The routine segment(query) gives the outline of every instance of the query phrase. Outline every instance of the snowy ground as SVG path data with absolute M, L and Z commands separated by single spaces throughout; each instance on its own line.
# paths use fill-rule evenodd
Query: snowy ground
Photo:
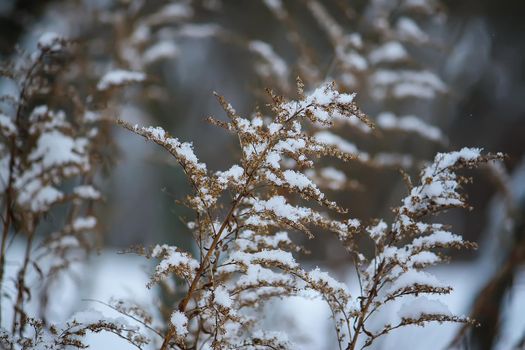
M 86 300 L 91 299 L 107 302 L 113 297 L 118 298 L 131 299 L 145 304 L 149 303 L 154 292 L 147 289 L 145 285 L 148 281 L 146 260 L 136 256 L 118 254 L 114 251 L 104 251 L 100 256 L 92 258 L 87 268 L 80 269 L 62 281 L 56 292 L 60 294 L 51 308 L 53 321 L 60 321 L 68 318 L 77 310 L 93 308 L 109 316 L 119 316 L 116 312 L 98 303 Z M 336 345 L 331 342 L 335 333 L 332 327 L 329 311 L 321 300 L 309 300 L 297 297 L 286 300 L 275 302 L 269 314 L 267 324 L 269 329 L 289 329 L 290 336 L 301 349 L 309 350 L 332 349 Z M 451 311 L 457 314 L 467 314 L 471 302 L 472 294 L 478 290 L 487 276 L 484 272 L 483 265 L 475 262 L 448 265 L 437 268 L 433 271 L 439 279 L 450 283 L 455 289 L 454 293 L 438 298 L 448 305 Z M 411 326 L 395 331 L 379 340 L 371 349 L 443 349 L 449 344 L 457 329 L 457 325 L 448 324 L 440 325 L 436 324 L 424 327 Z M 503 335 L 497 349 L 508 349 L 519 340 L 525 327 L 525 270 L 519 276 L 512 294 L 508 297 L 506 307 L 506 317 L 503 323 Z M 124 350 L 133 348 L 114 335 L 101 333 L 88 335 L 88 341 L 93 349 L 103 349 L 116 348 Z M 389 318 L 395 318 L 399 305 L 381 314 L 381 322 L 388 322 Z M 12 275 L 15 264 L 10 264 L 7 271 Z M 348 280 L 349 285 L 355 289 L 353 282 Z M 90 275 L 89 280 L 80 276 Z M 4 320 L 10 319 L 10 315 L 5 315 Z M 18 249 L 12 249 L 13 257 Z M 34 287 L 39 286 L 36 278 Z

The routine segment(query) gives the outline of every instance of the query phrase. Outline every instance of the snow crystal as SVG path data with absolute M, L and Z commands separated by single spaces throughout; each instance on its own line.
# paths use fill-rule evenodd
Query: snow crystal
M 74 194 L 75 194 L 80 197 L 86 199 L 99 199 L 101 195 L 100 196 L 100 192 L 96 190 L 93 186 L 89 185 L 81 185 L 83 186 L 78 186 L 73 190 Z
M 428 251 L 422 251 L 410 257 L 410 262 L 414 265 L 431 265 L 441 261 L 441 260 L 438 255 L 432 252 Z
M 431 1 L 425 0 L 405 0 L 403 6 L 413 10 L 416 10 L 422 13 L 427 14 L 431 14 L 435 13 L 435 10 L 434 5 Z
M 341 151 L 349 154 L 358 156 L 361 160 L 365 161 L 369 159 L 369 155 L 367 153 L 359 151 L 354 144 L 347 141 L 339 136 L 332 133 L 328 131 L 320 131 L 315 134 L 314 137 L 316 141 L 330 146 L 334 146 Z
M 92 111 L 86 110 L 84 114 L 84 120 L 89 123 L 91 122 L 95 122 L 101 119 L 101 116 L 99 112 Z
M 93 324 L 97 323 L 102 320 L 107 320 L 107 318 L 100 312 L 96 310 L 90 309 L 82 311 L 81 311 L 74 314 L 70 319 L 71 321 L 75 321 L 81 324 Z
M 407 17 L 403 17 L 398 20 L 396 28 L 399 35 L 403 40 L 410 40 L 415 41 L 420 43 L 428 41 L 428 35 L 424 32 L 423 32 L 415 21 Z
M 255 242 L 251 240 L 254 236 L 254 232 L 251 230 L 243 230 L 239 235 L 239 237 L 236 242 L 236 245 L 239 247 L 240 251 L 255 250 L 261 245 L 268 248 L 272 249 L 276 249 L 282 244 L 290 244 L 291 242 L 288 236 L 288 233 L 284 231 L 279 231 L 272 235 L 267 236 L 255 235 Z
M 399 98 L 411 97 L 415 97 L 427 99 L 433 99 L 436 95 L 436 90 L 431 87 L 423 85 L 418 85 L 413 83 L 407 82 L 401 82 L 394 86 L 393 91 L 393 95 Z
M 144 73 L 124 70 L 120 69 L 117 69 L 106 73 L 100 80 L 97 85 L 97 89 L 102 91 L 116 86 L 120 86 L 126 84 L 134 82 L 139 82 L 144 81 L 146 77 Z
M 287 203 L 286 204 L 286 199 L 282 196 L 275 196 L 266 201 L 262 200 L 257 201 L 253 204 L 254 210 L 258 211 L 265 210 L 272 211 L 276 216 L 280 217 L 285 218 L 292 221 L 298 221 L 302 219 L 306 218 L 312 214 L 311 210 L 307 208 L 301 207 L 295 207 Z
M 286 77 L 288 74 L 288 67 L 285 61 L 279 56 L 276 53 L 273 49 L 269 44 L 262 41 L 255 40 L 257 41 L 251 41 L 248 46 L 251 51 L 261 56 L 268 64 L 271 70 L 273 70 L 274 75 L 278 77 Z
M 340 290 L 344 292 L 349 295 L 350 294 L 348 288 L 345 284 L 338 281 L 333 278 L 326 272 L 322 271 L 318 268 L 316 268 L 307 273 L 309 277 L 312 282 L 317 283 L 326 284 L 330 288 L 335 291 Z
M 417 71 L 413 70 L 392 70 L 382 69 L 375 72 L 370 78 L 373 88 L 373 96 L 380 99 L 386 97 L 387 89 L 391 89 L 390 93 L 398 98 L 414 97 L 419 98 L 433 98 L 437 92 L 446 92 L 446 85 L 432 72 L 424 70 Z
M 191 6 L 181 3 L 173 3 L 167 5 L 163 7 L 161 12 L 165 16 L 171 18 L 169 19 L 180 18 L 185 18 L 189 17 L 193 15 L 193 11 L 191 7 Z
M 265 340 L 265 342 L 274 343 L 281 344 L 278 348 L 289 349 L 294 349 L 296 348 L 293 343 L 289 340 L 288 336 L 285 332 L 275 331 L 268 331 L 258 330 L 253 333 L 253 339 L 258 339 Z
M 387 112 L 383 112 L 378 116 L 377 121 L 378 125 L 384 129 L 390 130 L 391 129 L 395 129 L 402 130 L 410 132 L 414 132 L 428 139 L 435 141 L 440 141 L 443 137 L 440 129 L 431 125 L 427 124 L 420 119 L 416 117 L 410 115 L 397 118 L 393 113 Z
M 140 23 L 142 24 L 138 24 L 136 28 L 131 35 L 131 42 L 134 44 L 139 45 L 145 43 L 149 40 L 151 39 L 151 28 L 147 25 Z M 153 15 L 153 16 L 149 18 L 150 20 L 157 15 Z
M 219 183 L 224 184 L 226 184 L 230 179 L 234 181 L 234 182 L 238 182 L 243 175 L 244 173 L 244 169 L 238 165 L 233 165 L 229 170 L 222 172 L 220 171 L 216 173 Z
M 262 126 L 263 124 L 263 119 L 257 116 L 253 118 L 251 122 L 254 127 L 258 128 Z
M 358 219 L 350 219 L 347 221 L 347 225 L 349 228 L 353 228 L 356 229 L 360 227 L 361 223 Z
M 213 293 L 214 297 L 214 301 L 216 304 L 221 306 L 225 308 L 229 308 L 232 306 L 233 302 L 228 291 L 222 286 L 218 286 L 214 291 Z
M 233 253 L 231 256 L 231 260 L 236 261 L 245 265 L 249 267 L 252 263 L 263 262 L 269 262 L 278 263 L 282 265 L 286 266 L 290 268 L 294 268 L 298 266 L 298 265 L 290 252 L 288 252 L 278 249 L 273 250 L 263 250 L 258 252 L 252 253 L 246 253 L 238 251 Z
M 187 253 L 178 251 L 176 247 L 165 245 L 157 245 L 152 252 L 152 257 L 158 257 L 162 255 L 162 259 L 156 267 L 156 274 L 160 276 L 165 275 L 171 269 L 179 267 L 193 271 L 199 268 L 199 263 L 194 259 Z
M 342 45 L 338 45 L 336 48 L 336 53 L 338 57 L 344 65 L 351 69 L 354 69 L 358 71 L 362 71 L 367 69 L 368 65 L 366 59 L 355 51 L 352 50 L 350 51 Z
M 351 94 L 339 93 L 337 97 L 337 102 L 343 104 L 349 104 L 353 102 L 355 98 L 356 94 L 354 93 Z
M 77 231 L 93 229 L 96 225 L 97 224 L 97 220 L 96 218 L 92 216 L 87 216 L 89 217 L 80 217 L 76 218 L 72 224 L 72 226 L 73 230 Z
M 41 180 L 37 178 L 30 181 L 24 184 L 23 188 L 19 189 L 19 193 L 17 199 L 18 203 L 22 206 L 27 207 L 34 212 L 39 212 L 48 210 L 49 206 L 63 199 L 64 196 L 62 192 L 50 185 L 44 186 L 43 185 Z
M 278 123 L 270 123 L 272 124 L 268 125 L 268 130 L 270 133 L 270 135 L 272 135 L 276 133 L 278 131 L 283 127 L 283 125 Z
M 46 115 L 49 111 L 48 107 L 45 105 L 39 105 L 35 107 L 34 107 L 29 117 L 32 122 L 36 121 Z
M 77 247 L 79 246 L 79 242 L 77 237 L 70 235 L 65 235 L 56 240 L 54 240 L 50 243 L 49 248 L 52 249 L 63 249 L 68 247 L 72 248 Z
M 62 47 L 62 43 L 61 43 L 64 39 L 56 33 L 52 32 L 47 32 L 43 34 L 42 34 L 38 40 L 37 45 L 39 49 L 44 50 L 59 51 Z
M 402 274 L 399 278 L 394 281 L 390 289 L 390 292 L 395 292 L 402 289 L 406 288 L 410 288 L 416 285 L 426 286 L 430 286 L 436 288 L 447 288 L 448 286 L 440 281 L 434 276 L 426 272 L 410 269 Z
M 178 48 L 173 42 L 169 41 L 163 41 L 157 43 L 150 47 L 145 51 L 143 55 L 143 59 L 145 63 L 150 64 L 163 59 L 172 58 L 177 56 L 179 52 Z
M 178 32 L 179 35 L 192 38 L 205 38 L 213 36 L 219 33 L 220 27 L 216 25 L 212 24 L 186 24 L 181 26 Z
M 420 296 L 407 302 L 402 305 L 398 312 L 398 316 L 402 318 L 408 319 L 412 319 L 416 320 L 420 318 L 425 315 L 440 315 L 453 316 L 448 307 L 439 300 L 431 300 L 424 296 Z
M 325 83 L 306 96 L 305 100 L 299 101 L 291 101 L 281 104 L 281 108 L 290 116 L 291 116 L 297 113 L 302 116 L 314 117 L 317 123 L 325 126 L 330 124 L 338 113 L 340 118 L 342 114 L 336 111 L 331 115 L 326 109 L 331 106 L 351 103 L 356 95 L 340 93 L 334 89 L 333 83 Z M 345 114 L 345 117 L 349 117 L 349 114 Z
M 176 138 L 168 137 L 164 129 L 160 127 L 143 127 L 139 128 L 136 124 L 135 129 L 147 134 L 148 137 L 159 143 L 169 147 L 171 151 L 177 154 L 184 162 L 188 162 L 193 164 L 197 169 L 205 171 L 206 169 L 206 165 L 202 163 L 199 163 L 198 159 L 193 150 L 193 144 L 190 142 L 181 142 Z
M 187 324 L 188 326 L 188 320 L 186 316 L 183 312 L 176 310 L 171 314 L 170 321 L 173 326 L 174 326 L 177 336 L 183 337 L 184 336 L 188 333 Z
M 334 97 L 338 96 L 337 95 L 337 92 L 333 90 L 329 89 L 329 85 L 321 85 L 321 86 L 315 89 L 312 93 L 308 95 L 307 100 L 307 101 L 311 103 L 314 102 L 318 103 L 320 105 L 327 105 L 334 102 Z
M 347 180 L 345 173 L 335 168 L 331 167 L 325 167 L 320 170 L 320 174 L 322 178 L 328 181 L 329 181 L 328 187 L 331 189 L 336 190 L 342 188 L 345 184 Z
M 263 0 L 264 4 L 271 9 L 275 11 L 282 11 L 283 9 L 282 1 L 280 0 Z
M 252 134 L 252 135 L 256 133 L 256 131 L 253 127 L 250 121 L 244 118 L 238 117 L 234 119 L 237 126 L 241 131 L 245 133 Z M 227 108 L 234 114 L 236 113 L 234 109 L 230 106 Z
M 152 15 L 147 19 L 149 24 L 159 25 L 170 22 L 175 22 L 180 20 L 189 18 L 193 15 L 193 11 L 192 7 L 187 4 L 181 3 L 172 3 L 164 6 L 156 13 Z
M 184 142 L 178 144 L 177 150 L 180 156 L 187 161 L 192 163 L 199 168 L 203 169 L 204 170 L 205 169 L 205 165 L 201 163 L 198 162 L 198 159 L 193 150 L 193 144 L 189 142 Z
M 29 159 L 32 161 L 40 160 L 44 168 L 49 168 L 64 165 L 70 163 L 81 163 L 86 159 L 78 154 L 78 149 L 81 144 L 80 139 L 76 140 L 64 134 L 57 130 L 53 130 L 40 136 L 37 142 L 36 149 L 30 154 Z
M 291 243 L 291 241 L 289 237 L 287 232 L 283 231 L 279 231 L 274 234 L 275 235 L 269 236 L 267 236 L 257 237 L 261 240 L 268 246 L 273 247 L 277 247 L 281 243 Z
M 293 153 L 306 147 L 306 143 L 304 139 L 286 138 L 288 139 L 282 140 L 281 140 L 275 145 L 274 149 L 281 152 L 283 151 L 287 151 Z
M 279 250 L 262 250 L 262 251 L 252 254 L 254 260 L 262 260 L 279 262 L 281 264 L 293 268 L 298 266 L 293 257 L 291 253 L 285 251 Z
M 291 280 L 290 276 L 272 271 L 271 269 L 265 268 L 259 265 L 249 265 L 245 275 L 241 276 L 238 281 L 239 286 L 253 285 L 257 285 L 262 282 L 265 284 L 289 283 Z
M 281 157 L 279 153 L 275 152 L 269 152 L 266 158 L 266 164 L 267 164 L 273 168 L 275 169 L 279 169 L 280 167 L 279 163 L 281 159 Z
M 462 237 L 447 231 L 440 230 L 434 232 L 430 235 L 416 238 L 411 242 L 414 247 L 421 247 L 439 245 L 447 245 L 457 243 L 462 243 L 463 241 Z
M 312 182 L 311 180 L 307 178 L 304 174 L 291 170 L 286 170 L 283 172 L 283 176 L 285 180 L 291 187 L 295 187 L 301 190 L 308 188 L 312 188 L 317 191 L 315 192 L 319 192 L 316 187 Z
M 21 193 L 20 197 L 22 197 L 19 201 L 23 204 L 28 204 L 29 201 L 32 212 L 44 211 L 48 209 L 50 205 L 64 198 L 62 192 L 51 186 L 44 186 L 35 193 L 32 198 L 23 199 L 23 193 Z
M 456 176 L 450 169 L 460 161 L 467 162 L 473 162 L 479 159 L 482 150 L 478 148 L 463 148 L 462 150 L 449 153 L 438 153 L 435 158 L 433 164 L 424 168 L 421 174 L 422 185 L 412 188 L 410 195 L 403 199 L 403 206 L 400 211 L 415 212 L 419 210 L 423 210 L 427 208 L 431 205 L 448 206 L 460 206 L 464 203 L 461 196 L 457 191 L 459 185 L 456 180 Z M 405 221 L 411 222 L 407 217 Z
M 166 134 L 165 130 L 163 128 L 159 127 L 146 127 L 142 128 L 142 130 L 150 134 L 154 139 L 164 141 Z
M 371 52 L 369 57 L 370 61 L 374 64 L 385 62 L 397 62 L 406 59 L 408 55 L 404 47 L 399 42 L 391 41 L 393 42 L 388 42 L 379 47 L 375 49 Z
M 382 220 L 380 220 L 376 225 L 368 227 L 367 229 L 372 239 L 373 239 L 377 241 L 381 238 L 382 238 L 388 228 L 388 225 Z
M 5 136 L 9 137 L 10 136 L 16 134 L 17 130 L 14 124 L 11 119 L 7 116 L 3 114 L 0 114 L 0 127 Z
M 438 153 L 435 158 L 435 162 L 438 162 L 440 168 L 447 168 L 452 166 L 460 160 L 469 161 L 473 161 L 479 158 L 482 150 L 481 148 L 471 148 L 465 147 L 458 151 L 447 153 Z

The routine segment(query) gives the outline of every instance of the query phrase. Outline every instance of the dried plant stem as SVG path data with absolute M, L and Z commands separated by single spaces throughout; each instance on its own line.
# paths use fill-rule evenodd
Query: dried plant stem
M 235 209 L 240 201 L 244 197 L 240 193 L 236 200 L 234 201 L 230 210 L 217 233 L 214 238 L 206 255 L 202 261 L 198 269 L 194 278 L 191 283 L 188 291 L 184 299 L 183 298 L 178 307 L 179 311 L 184 312 L 192 296 L 196 289 L 201 276 L 206 268 L 213 253 L 214 253 L 218 243 L 225 228 L 227 227 Z M 175 334 L 175 328 L 170 327 L 165 337 L 160 350 L 164 350 L 168 349 L 169 343 Z
M 4 192 L 5 194 L 5 217 L 3 217 L 3 221 L 2 238 L 0 250 L 0 326 L 2 322 L 2 297 L 4 294 L 2 290 L 5 270 L 5 258 L 8 236 L 11 225 L 13 214 L 13 187 L 15 179 L 14 174 L 15 163 L 17 154 L 16 134 L 14 134 L 9 137 L 9 155 L 8 178 L 8 182 Z M 26 92 L 37 65 L 38 66 L 44 54 L 42 51 L 25 75 L 18 99 L 18 103 L 15 115 L 15 123 L 18 129 L 21 129 L 20 121 L 22 110 L 26 96 Z
M 3 287 L 3 283 L 5 268 L 5 258 L 7 242 L 8 234 L 11 222 L 10 204 L 11 200 L 10 191 L 8 190 L 6 198 L 6 213 L 4 218 L 2 238 L 0 250 L 0 325 L 2 321 L 2 299 L 3 293 L 2 291 Z
M 353 338 L 349 343 L 346 350 L 355 350 L 356 344 L 357 346 L 357 341 L 366 321 L 368 313 L 368 310 L 378 292 L 378 286 L 381 280 L 382 271 L 384 266 L 382 262 L 376 271 L 374 284 L 368 293 L 365 304 L 362 308 L 360 315 L 358 319 Z
M 23 264 L 22 269 L 18 272 L 17 287 L 17 298 L 16 303 L 14 308 L 13 323 L 13 333 L 15 333 L 17 327 L 21 336 L 25 327 L 26 320 L 26 316 L 23 308 L 24 300 L 24 296 L 27 288 L 25 284 L 25 279 L 30 259 L 33 239 L 34 237 L 34 230 L 29 234 L 28 240 L 26 246 Z M 19 319 L 19 323 L 17 326 L 17 317 Z

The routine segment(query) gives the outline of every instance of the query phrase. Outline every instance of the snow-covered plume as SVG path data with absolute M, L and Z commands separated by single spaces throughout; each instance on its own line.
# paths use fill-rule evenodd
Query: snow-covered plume
M 93 204 L 103 198 L 94 181 L 99 171 L 102 138 L 107 140 L 106 129 L 99 110 L 91 110 L 88 95 L 77 86 L 79 76 L 71 73 L 81 74 L 79 54 L 73 42 L 55 33 L 48 32 L 41 35 L 33 52 L 20 52 L 6 65 L 10 70 L 2 70 L 2 78 L 11 80 L 15 88 L 10 93 L 0 97 L 0 157 L 2 179 L 1 188 L 3 230 L 0 252 L 0 317 L 8 308 L 12 308 L 13 319 L 9 320 L 2 319 L 1 325 L 13 330 L 0 340 L 0 347 L 14 349 L 40 348 L 59 349 L 66 344 L 83 345 L 79 338 L 88 328 L 93 331 L 103 324 L 117 333 L 125 330 L 109 319 L 100 318 L 104 322 L 96 326 L 73 320 L 62 328 L 60 336 L 28 311 L 29 299 L 45 315 L 57 281 L 72 265 L 80 263 L 95 246 L 99 225 Z M 17 265 L 16 279 L 6 277 L 6 255 L 15 237 L 20 245 L 25 247 Z M 125 77 L 107 75 L 101 87 L 124 83 Z M 40 276 L 38 289 L 32 281 L 35 275 Z
M 425 223 L 424 218 L 445 209 L 466 206 L 459 189 L 463 179 L 454 173 L 459 167 L 473 167 L 500 156 L 482 155 L 479 149 L 464 149 L 458 152 L 438 154 L 434 162 L 421 172 L 421 185 L 409 188 L 409 194 L 395 211 L 396 216 L 394 222 L 378 219 L 366 226 L 329 198 L 312 180 L 310 171 L 321 174 L 332 182 L 346 183 L 346 176 L 335 169 L 322 167 L 316 172 L 320 157 L 331 157 L 346 162 L 364 154 L 342 141 L 315 131 L 319 127 L 327 132 L 338 120 L 354 118 L 370 129 L 374 126 L 355 104 L 355 95 L 338 91 L 334 83 L 323 84 L 309 93 L 305 93 L 302 81 L 298 80 L 298 100 L 288 100 L 269 91 L 268 116 L 259 111 L 250 118 L 242 117 L 221 95 L 217 97 L 228 118 L 227 122 L 209 118 L 210 122 L 234 134 L 239 143 L 240 160 L 225 170 L 212 172 L 197 157 L 191 143 L 179 141 L 160 127 L 139 127 L 120 120 L 123 127 L 161 146 L 174 157 L 186 174 L 193 192 L 183 203 L 195 211 L 195 218 L 187 225 L 197 248 L 194 255 L 173 246 L 159 245 L 144 255 L 159 260 L 152 277 L 152 283 L 161 282 L 169 286 L 176 282 L 173 297 L 177 299 L 171 311 L 171 319 L 163 335 L 161 349 L 168 349 L 172 344 L 181 348 L 209 346 L 216 349 L 251 348 L 245 344 L 266 344 L 270 347 L 289 348 L 292 344 L 283 336 L 261 337 L 261 317 L 253 318 L 254 312 L 271 299 L 302 295 L 307 291 L 326 301 L 332 313 L 340 348 L 354 349 L 371 344 L 375 339 L 401 326 L 431 322 L 472 322 L 468 318 L 452 314 L 443 304 L 424 296 L 413 300 L 406 297 L 449 293 L 452 289 L 423 269 L 442 261 L 444 256 L 434 250 L 446 248 L 469 248 L 474 244 L 462 241 L 461 236 L 447 231 L 444 225 Z M 349 287 L 318 268 L 305 270 L 293 255 L 303 250 L 290 239 L 288 232 L 300 232 L 311 238 L 320 230 L 334 233 L 354 261 L 361 287 L 358 293 L 352 294 Z M 401 306 L 398 324 L 390 324 L 373 331 L 368 330 L 367 321 L 386 304 L 394 302 Z M 403 120 L 390 127 L 407 128 L 422 133 L 437 132 L 426 125 Z M 367 259 L 360 250 L 358 241 L 367 236 L 375 246 L 375 254 Z M 343 221 L 334 219 L 335 215 L 346 217 Z M 201 337 L 204 330 L 213 336 Z

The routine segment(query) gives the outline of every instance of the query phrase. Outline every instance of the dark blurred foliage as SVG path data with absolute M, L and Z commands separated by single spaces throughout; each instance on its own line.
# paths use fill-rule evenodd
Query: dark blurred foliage
M 37 21 L 42 12 L 51 0 L 34 1 L 30 0 L 17 0 L 13 1 L 7 0 L 2 0 L 2 4 L 0 4 L 0 29 L 2 33 L 0 37 L 0 55 L 5 56 L 11 54 L 20 37 L 25 33 L 28 28 L 28 26 Z
M 462 144 L 474 144 L 482 146 L 489 150 L 504 151 L 509 157 L 506 163 L 510 171 L 519 163 L 525 152 L 525 98 L 525 42 L 523 38 L 525 31 L 525 23 L 522 19 L 525 14 L 525 3 L 521 1 L 486 1 L 446 1 L 453 20 L 463 24 L 475 18 L 480 18 L 485 21 L 490 39 L 490 48 L 487 62 L 465 95 L 459 102 L 457 111 L 446 131 L 456 147 Z M 485 205 L 492 193 L 486 189 L 490 187 L 486 180 L 477 182 L 471 187 L 470 198 L 475 205 Z M 483 210 L 477 210 L 479 215 L 469 215 L 465 225 L 467 237 L 474 237 L 482 230 L 485 223 Z
M 450 86 L 450 96 L 434 109 L 432 121 L 444 130 L 450 141 L 449 150 L 467 145 L 484 147 L 487 151 L 502 151 L 510 156 L 507 162 L 510 172 L 520 160 L 525 150 L 525 98 L 525 42 L 523 38 L 525 23 L 521 18 L 525 13 L 525 4 L 521 1 L 478 1 L 463 1 L 445 1 L 450 34 L 445 51 L 464 50 L 460 47 L 477 32 L 482 38 L 474 38 L 479 45 L 469 45 L 465 54 L 473 63 L 461 68 L 465 71 L 450 73 L 455 67 L 437 64 L 438 69 Z M 187 42 L 182 49 L 191 53 L 180 58 L 176 65 L 162 65 L 152 72 L 167 89 L 164 93 L 169 98 L 150 103 L 148 107 L 156 122 L 167 126 L 185 139 L 195 139 L 196 149 L 213 170 L 228 165 L 236 150 L 232 140 L 203 121 L 208 114 L 222 114 L 210 92 L 217 91 L 223 94 L 243 113 L 248 113 L 261 99 L 255 92 L 261 87 L 253 75 L 245 52 L 234 46 L 207 42 L 202 43 Z M 260 2 L 225 1 L 222 10 L 229 15 L 221 18 L 223 25 L 241 32 L 248 38 L 259 38 L 273 43 L 276 50 L 289 60 L 294 60 L 293 53 L 280 33 L 281 27 Z M 0 8 L 0 53 L 4 56 L 11 54 L 15 46 L 38 20 L 47 5 L 61 3 L 57 1 L 4 1 Z M 381 188 L 363 193 L 353 193 L 349 204 L 370 201 L 380 204 L 374 206 L 374 212 L 366 211 L 367 205 L 353 206 L 352 211 L 357 217 L 378 216 L 389 210 L 393 198 L 399 198 L 400 188 L 392 193 L 392 183 L 400 184 L 400 178 L 396 171 L 373 174 L 365 171 L 366 182 L 380 184 Z M 451 218 L 468 239 L 476 240 L 483 229 L 486 205 L 494 192 L 490 176 L 481 176 L 469 189 L 470 199 L 477 210 L 467 215 L 451 213 Z M 184 181 L 181 175 L 174 179 L 170 169 L 155 174 L 154 187 L 150 186 L 149 190 L 157 193 L 164 188 L 165 192 L 135 207 L 166 212 L 162 216 L 168 225 L 178 222 L 179 208 L 173 216 L 173 197 L 179 197 Z M 394 146 L 427 157 L 442 149 L 412 136 L 394 139 Z M 144 239 L 145 225 L 140 228 L 131 226 L 127 238 L 118 235 L 109 241 L 120 246 L 139 241 L 153 242 L 154 238 Z M 307 19 L 299 22 L 306 35 L 319 35 L 300 2 L 290 2 L 291 14 Z M 134 213 L 125 210 L 111 227 L 120 227 Z M 140 183 L 145 168 L 129 173 L 131 183 Z M 215 147 L 210 145 L 209 138 L 224 145 L 225 151 L 220 157 L 216 156 Z M 319 52 L 323 52 L 324 38 L 312 43 Z M 331 57 L 319 57 L 320 64 L 328 65 Z M 207 12 L 197 14 L 199 20 L 206 20 Z M 365 111 L 375 113 L 373 104 Z M 358 9 L 362 2 L 355 2 Z

